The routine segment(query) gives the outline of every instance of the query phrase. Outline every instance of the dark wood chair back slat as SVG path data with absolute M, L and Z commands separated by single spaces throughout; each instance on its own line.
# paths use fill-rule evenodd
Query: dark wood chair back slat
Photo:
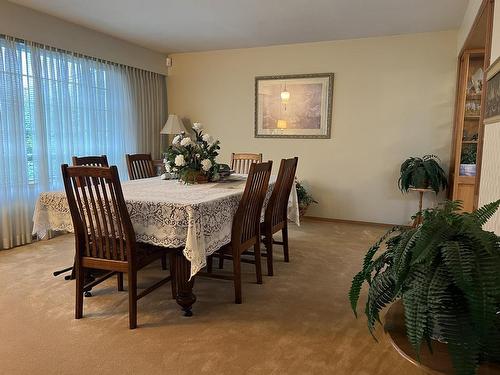
M 106 155 L 102 155 L 100 156 L 87 156 L 81 157 L 73 156 L 72 159 L 73 166 L 90 166 L 105 167 L 109 167 L 108 161 Z
M 73 166 L 88 166 L 105 167 L 109 167 L 108 161 L 106 155 L 103 155 L 99 156 L 85 156 L 81 157 L 73 156 L 72 158 L 72 162 Z M 81 180 L 77 180 L 77 183 L 80 188 L 85 182 L 83 179 Z
M 279 170 L 276 182 L 274 187 L 265 212 L 265 225 L 268 225 L 272 227 L 279 225 L 287 221 L 287 213 L 289 197 L 292 189 L 298 162 L 298 157 L 287 159 L 282 159 Z
M 248 176 L 244 192 L 233 220 L 232 231 L 232 246 L 239 245 L 244 250 L 256 241 L 260 241 L 260 221 L 263 204 L 267 192 L 272 166 L 272 160 L 265 163 L 252 163 L 250 167 Z
M 126 159 L 129 177 L 132 180 L 154 177 L 156 176 L 151 155 L 152 154 L 126 154 Z
M 235 173 L 242 174 L 249 174 L 250 166 L 254 163 L 262 163 L 262 154 L 250 153 L 232 153 L 231 158 L 231 169 L 235 171 Z
M 135 242 L 135 235 L 123 195 L 118 173 L 116 166 L 108 167 L 79 166 L 71 167 L 63 165 L 62 170 L 64 185 L 76 236 L 77 249 L 77 258 L 86 257 L 125 262 L 134 259 L 133 253 Z

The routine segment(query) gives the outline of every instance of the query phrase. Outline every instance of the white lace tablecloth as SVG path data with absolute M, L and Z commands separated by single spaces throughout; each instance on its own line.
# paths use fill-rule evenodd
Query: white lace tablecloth
M 191 277 L 206 265 L 206 258 L 222 246 L 230 242 L 232 221 L 245 187 L 245 176 L 236 175 L 233 181 L 194 185 L 186 185 L 174 180 L 162 180 L 158 177 L 122 182 L 122 188 L 125 200 L 138 241 L 160 246 L 173 248 L 184 247 L 184 255 L 191 263 Z M 46 192 L 40 194 L 35 207 L 33 234 L 45 239 L 49 230 L 74 231 L 65 192 Z M 296 190 L 294 187 L 289 200 L 288 218 L 299 225 L 298 204 Z M 273 175 L 271 179 L 266 201 L 270 195 L 276 179 Z

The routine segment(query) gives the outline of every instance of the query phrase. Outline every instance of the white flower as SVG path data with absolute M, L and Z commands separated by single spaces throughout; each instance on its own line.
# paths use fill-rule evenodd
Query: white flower
M 172 143 L 174 145 L 178 144 L 179 143 L 181 139 L 181 135 L 176 135 L 173 140 Z
M 201 155 L 199 154 L 195 154 L 195 156 L 198 160 L 199 159 Z
M 175 165 L 181 167 L 179 166 L 184 166 L 186 163 L 184 157 L 184 155 L 180 154 L 175 157 Z
M 168 173 L 172 172 L 171 171 L 171 166 L 169 164 L 165 164 L 165 171 Z
M 188 137 L 184 138 L 180 141 L 181 146 L 185 147 L 191 145 L 192 142 L 190 138 Z
M 178 170 L 178 168 L 174 167 L 172 170 L 173 172 L 177 172 Z
M 202 169 L 205 171 L 209 171 L 212 166 L 212 164 L 211 160 L 207 159 L 205 159 L 201 161 Z
M 204 134 L 202 137 L 203 141 L 207 142 L 207 143 L 211 144 L 213 141 L 212 137 L 208 134 Z
M 200 122 L 194 122 L 192 128 L 197 131 L 198 131 L 202 130 L 202 126 Z

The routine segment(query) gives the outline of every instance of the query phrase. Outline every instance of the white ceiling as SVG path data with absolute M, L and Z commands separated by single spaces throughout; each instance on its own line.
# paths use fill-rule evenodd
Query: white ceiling
M 166 53 L 249 47 L 378 36 L 456 29 L 460 26 L 468 0 L 182 0 L 11 0 L 11 1 L 149 48 Z

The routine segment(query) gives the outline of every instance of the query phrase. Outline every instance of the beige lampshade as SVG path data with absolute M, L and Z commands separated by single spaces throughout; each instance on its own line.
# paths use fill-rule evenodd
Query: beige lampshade
M 168 117 L 167 121 L 164 126 L 160 133 L 161 134 L 178 134 L 185 130 L 184 126 L 178 117 L 178 116 L 174 114 L 170 114 Z
M 287 121 L 285 120 L 277 120 L 277 128 L 282 129 L 286 129 L 287 127 Z

